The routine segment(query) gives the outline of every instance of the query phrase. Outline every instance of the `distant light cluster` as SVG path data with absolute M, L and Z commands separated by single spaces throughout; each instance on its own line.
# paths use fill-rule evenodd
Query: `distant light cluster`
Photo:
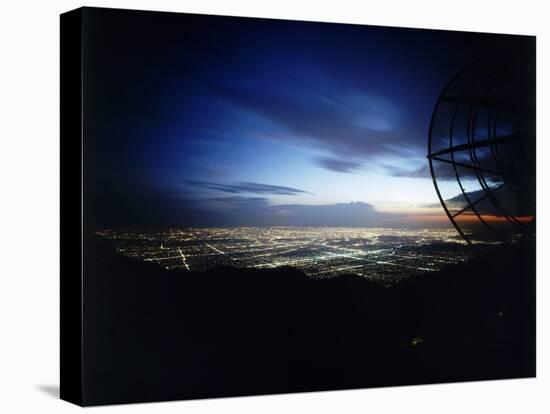
M 371 228 L 297 227 L 239 227 L 235 228 L 200 228 L 170 229 L 162 231 L 129 230 L 125 231 L 107 229 L 96 233 L 100 236 L 113 240 L 117 251 L 130 258 L 156 263 L 166 269 L 180 269 L 184 271 L 202 271 L 223 265 L 236 267 L 261 269 L 288 266 L 298 268 L 312 278 L 329 278 L 345 274 L 353 274 L 389 285 L 402 279 L 428 272 L 439 271 L 444 265 L 464 262 L 471 258 L 471 252 L 453 230 L 407 230 Z

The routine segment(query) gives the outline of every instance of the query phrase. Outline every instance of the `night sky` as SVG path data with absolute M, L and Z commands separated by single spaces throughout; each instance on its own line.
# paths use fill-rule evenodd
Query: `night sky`
M 523 46 L 521 38 L 509 36 L 210 16 L 112 11 L 90 9 L 84 20 L 84 45 L 85 193 L 88 227 L 171 225 L 175 226 L 278 225 L 429 226 L 447 224 L 429 176 L 426 159 L 428 127 L 435 101 L 445 84 L 461 67 L 493 52 L 513 53 Z

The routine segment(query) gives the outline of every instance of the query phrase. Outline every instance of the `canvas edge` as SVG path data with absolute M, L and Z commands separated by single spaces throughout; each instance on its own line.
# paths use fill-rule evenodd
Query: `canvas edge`
M 83 279 L 82 264 L 83 241 L 82 158 L 83 149 L 82 140 L 82 8 L 60 14 L 60 399 L 83 406 L 83 375 L 82 300 Z

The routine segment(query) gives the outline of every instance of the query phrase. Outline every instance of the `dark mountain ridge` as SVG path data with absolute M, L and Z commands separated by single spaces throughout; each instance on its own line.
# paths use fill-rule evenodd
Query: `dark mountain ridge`
M 86 361 L 94 361 L 84 367 L 88 393 L 84 398 L 87 404 L 264 394 L 459 381 L 528 377 L 535 375 L 535 271 L 534 246 L 495 247 L 469 262 L 403 281 L 390 288 L 353 275 L 327 279 L 312 279 L 293 267 L 259 270 L 222 267 L 203 272 L 166 271 L 155 264 L 132 261 L 115 253 L 107 241 L 91 236 L 86 239 L 84 316 Z

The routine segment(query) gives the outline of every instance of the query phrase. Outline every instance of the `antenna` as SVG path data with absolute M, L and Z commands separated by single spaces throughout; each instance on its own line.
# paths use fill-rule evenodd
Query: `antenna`
M 441 93 L 434 108 L 430 124 L 427 155 L 430 171 L 437 195 L 446 214 L 455 228 L 469 245 L 475 240 L 502 242 L 510 242 L 534 236 L 535 228 L 535 81 L 534 68 L 528 62 L 533 61 L 518 55 L 506 58 L 498 57 L 487 58 L 475 62 L 462 69 L 450 80 Z

